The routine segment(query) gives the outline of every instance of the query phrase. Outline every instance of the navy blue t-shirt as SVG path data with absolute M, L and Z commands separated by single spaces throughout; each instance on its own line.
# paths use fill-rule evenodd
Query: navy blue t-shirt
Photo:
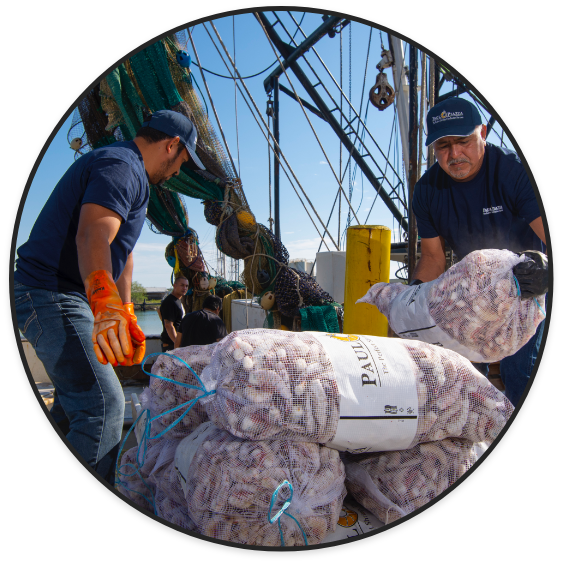
M 421 238 L 432 238 L 442 235 L 460 259 L 475 250 L 497 248 L 518 252 L 535 249 L 545 252 L 545 247 L 528 224 L 540 216 L 540 209 L 525 169 L 516 153 L 487 143 L 482 165 L 476 177 L 469 182 L 456 182 L 436 162 L 421 178 L 415 186 L 413 208 L 417 221 L 418 231 Z
M 115 143 L 93 151 L 82 156 L 70 166 L 57 184 L 35 222 L 27 242 L 18 249 L 16 280 L 28 286 L 63 292 L 77 292 L 84 295 L 85 289 L 79 272 L 76 240 L 81 204 L 92 203 L 110 209 L 121 216 L 122 223 L 117 234 L 110 247 L 114 281 L 119 278 L 142 230 L 149 198 L 149 184 L 141 153 L 133 141 Z

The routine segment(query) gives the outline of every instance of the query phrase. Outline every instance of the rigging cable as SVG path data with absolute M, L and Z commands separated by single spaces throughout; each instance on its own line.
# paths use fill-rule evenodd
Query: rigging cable
M 241 165 L 240 158 L 239 139 L 238 118 L 237 93 L 236 79 L 235 77 L 234 84 L 234 90 L 235 112 L 236 138 L 237 144 L 237 160 L 239 167 L 239 179 L 240 177 L 240 169 Z M 236 53 L 235 30 L 235 17 L 233 14 L 232 18 L 233 32 L 233 56 L 236 65 Z
M 297 94 L 296 90 L 292 83 L 284 66 L 276 51 L 274 46 L 262 22 L 257 14 L 254 14 L 260 24 L 269 43 L 278 60 L 280 66 L 285 76 L 289 83 L 297 101 L 302 109 L 303 113 L 311 128 L 327 162 L 329 165 L 333 174 L 337 180 L 344 196 L 353 213 L 358 225 L 360 223 L 344 190 L 328 156 L 316 132 L 302 103 L 300 98 Z M 333 241 L 336 248 L 339 248 L 337 244 Z
M 233 161 L 221 124 L 210 93 L 208 85 L 200 65 L 200 70 L 204 83 L 218 126 L 230 160 L 235 174 L 238 178 L 239 175 Z M 193 51 L 199 64 L 200 62 L 199 58 L 192 35 L 191 31 L 188 27 L 188 33 L 190 41 L 191 42 Z M 241 188 L 242 191 L 242 185 Z
M 268 127 L 246 85 L 235 67 L 234 70 L 238 76 L 238 81 L 244 88 L 256 112 L 255 114 L 249 102 L 244 95 L 240 85 L 238 85 L 239 91 L 242 95 L 261 132 L 267 140 L 269 145 L 274 149 L 270 144 L 268 137 L 271 136 L 279 153 L 285 164 L 276 156 L 290 183 L 293 188 L 317 232 L 323 241 L 328 251 L 331 250 L 321 234 L 291 179 L 287 170 L 288 169 L 322 225 L 326 230 L 325 226 L 294 172 L 281 149 L 273 137 L 272 131 L 268 130 L 269 136 L 265 133 L 256 116 L 257 113 L 266 129 Z M 204 22 L 203 26 L 224 63 L 228 71 L 231 72 Z M 212 22 L 210 22 L 232 66 L 233 62 L 217 30 Z M 332 242 L 337 247 L 329 232 L 327 232 Z
M 193 61 L 192 64 L 205 71 L 215 76 L 231 80 L 237 80 L 236 77 L 234 78 L 231 76 L 222 75 L 204 67 L 200 67 L 200 65 Z M 244 79 L 248 79 L 256 77 L 262 74 L 273 67 L 278 61 L 275 61 L 263 70 L 253 74 L 246 76 L 240 78 Z M 306 13 L 304 12 L 300 21 L 298 25 L 301 25 L 305 17 Z M 298 28 L 292 38 L 294 38 L 299 30 Z M 182 30 L 181 32 L 177 32 L 177 35 L 186 31 Z M 187 40 L 186 45 L 187 47 Z
M 323 67 L 343 96 L 345 101 L 351 106 L 354 111 L 355 117 L 354 119 L 358 119 L 360 124 L 365 128 L 371 139 L 376 146 L 383 157 L 385 158 L 385 154 L 367 127 L 353 107 L 350 101 L 340 88 L 338 83 L 318 53 L 314 46 L 310 48 L 315 54 Z M 319 83 L 321 83 L 330 99 L 335 106 L 340 107 L 332 95 L 324 85 L 317 73 L 305 55 L 301 55 L 309 67 Z M 405 197 L 401 200 L 400 194 L 397 192 L 397 188 L 385 177 L 385 179 L 389 185 L 392 192 L 395 193 L 402 205 L 406 208 Z M 395 169 L 395 167 L 389 163 L 393 172 L 400 181 L 401 178 Z M 383 172 L 376 160 L 372 158 L 375 165 L 376 165 L 380 172 Z M 369 153 L 369 151 L 364 143 L 362 143 L 362 147 Z M 307 37 L 301 28 L 299 29 L 305 38 Z M 283 28 L 283 23 L 280 23 Z M 294 42 L 296 46 L 298 45 Z

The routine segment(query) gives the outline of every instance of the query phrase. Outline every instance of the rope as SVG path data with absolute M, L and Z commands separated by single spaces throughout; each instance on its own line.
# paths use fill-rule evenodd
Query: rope
M 423 144 L 423 132 L 425 116 L 426 102 L 426 54 L 421 51 L 421 97 L 418 139 L 418 152 L 417 175 L 417 180 L 421 177 L 422 167 L 422 154 L 424 149 Z
M 366 125 L 365 120 L 363 121 L 356 111 L 348 98 L 344 93 L 326 65 L 314 47 L 310 47 L 327 73 L 341 93 L 344 99 L 351 107 L 355 114 L 355 118 L 364 128 L 373 142 L 377 147 L 383 157 L 385 158 L 385 153 L 384 153 Z M 317 73 L 305 55 L 301 55 L 319 82 L 321 82 Z M 331 93 L 323 84 L 324 89 L 332 102 L 337 105 Z M 400 182 L 400 176 L 392 165 L 391 168 Z M 391 189 L 395 191 L 394 186 L 388 182 Z M 375 160 L 374 161 L 381 173 L 381 169 Z M 366 146 L 362 141 L 362 147 L 367 150 Z M 305 36 L 304 32 L 301 30 L 302 34 Z
M 294 172 L 278 144 L 273 137 L 272 133 L 268 128 L 262 116 L 244 81 L 240 80 L 240 75 L 235 67 L 235 71 L 239 76 L 239 81 L 243 86 L 256 111 L 273 140 L 281 157 L 285 163 L 285 165 L 281 162 L 277 155 L 276 156 L 289 182 L 296 194 L 317 232 L 323 241 L 328 251 L 331 251 L 311 216 L 293 183 L 286 168 L 290 171 L 299 187 L 322 225 L 328 234 L 335 247 L 338 248 L 338 246 L 328 231 L 302 186 L 299 182 Z M 248 100 L 243 97 L 262 133 L 267 140 L 269 145 L 273 148 L 264 130 L 258 121 L 254 112 Z M 232 61 L 214 25 L 210 22 L 214 29 L 232 65 Z M 204 24 L 203 24 L 211 39 L 230 73 L 230 71 L 211 35 Z M 237 85 L 241 94 L 242 94 L 241 87 Z
M 297 519 L 292 515 L 287 512 L 293 498 L 293 488 L 291 484 L 288 480 L 284 480 L 275 490 L 272 494 L 268 511 L 268 521 L 272 524 L 277 521 L 281 540 L 281 545 L 285 546 L 282 528 L 280 520 L 283 515 L 288 516 L 296 522 L 303 536 L 306 547 L 308 544 L 307 537 L 302 527 Z M 281 509 L 273 516 L 271 514 L 275 503 L 276 503 L 280 490 L 287 486 L 290 491 L 290 496 L 284 501 Z
M 237 94 L 236 81 L 236 77 L 234 80 L 234 91 L 235 113 L 236 139 L 237 145 L 237 156 L 239 168 L 240 171 L 240 157 L 239 138 L 238 117 Z M 232 18 L 233 34 L 233 56 L 236 65 L 236 53 L 235 30 L 235 17 L 233 14 Z M 240 177 L 240 173 L 238 176 Z
M 188 27 L 188 32 L 191 44 L 198 63 L 202 77 L 216 120 L 226 149 L 234 172 L 237 177 L 239 176 L 236 168 L 225 137 L 218 115 L 210 93 L 209 88 L 202 69 L 196 47 L 192 37 L 191 31 Z
M 289 83 L 294 94 L 313 133 L 334 176 L 337 181 L 340 188 L 358 224 L 361 224 L 354 210 L 350 201 L 347 196 L 327 154 L 320 140 L 298 95 L 276 50 L 262 22 L 256 13 L 255 15 L 263 30 L 273 51 L 275 54 L 285 76 Z M 337 250 L 339 247 L 332 238 L 329 233 L 330 237 Z

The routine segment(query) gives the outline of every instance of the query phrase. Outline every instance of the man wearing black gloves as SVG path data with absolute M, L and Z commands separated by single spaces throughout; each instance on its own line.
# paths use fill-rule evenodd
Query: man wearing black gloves
M 179 274 L 174 281 L 172 292 L 162 301 L 160 308 L 160 313 L 163 325 L 163 331 L 161 335 L 161 346 L 162 352 L 171 351 L 174 347 L 178 329 L 185 314 L 181 299 L 187 292 L 190 284 L 185 276 Z
M 222 299 L 211 294 L 204 299 L 202 310 L 194 312 L 188 315 L 183 319 L 176 337 L 175 346 L 176 348 L 194 345 L 208 345 L 219 341 L 228 335 L 224 324 L 219 315 L 221 309 Z
M 547 293 L 548 265 L 545 250 L 545 233 L 537 200 L 525 170 L 516 153 L 486 143 L 486 125 L 482 125 L 479 112 L 473 104 L 461 98 L 451 98 L 433 106 L 427 114 L 427 145 L 433 145 L 437 161 L 421 178 L 415 186 L 413 207 L 421 240 L 421 258 L 414 271 L 412 284 L 434 280 L 445 271 L 445 240 L 450 245 L 459 259 L 478 249 L 507 249 L 517 253 L 524 253 L 527 259 L 512 269 L 524 298 Z M 506 395 L 513 404 L 517 405 L 528 383 L 540 346 L 544 325 L 543 321 L 529 342 L 514 355 L 501 360 L 501 377 L 506 389 Z M 486 364 L 481 370 L 488 373 Z

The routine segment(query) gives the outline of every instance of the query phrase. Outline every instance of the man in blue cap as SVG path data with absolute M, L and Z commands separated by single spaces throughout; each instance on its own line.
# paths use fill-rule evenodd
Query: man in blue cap
M 124 394 L 112 366 L 136 364 L 142 360 L 145 348 L 144 335 L 138 326 L 131 301 L 133 250 L 144 224 L 149 197 L 149 184 L 159 185 L 179 173 L 181 165 L 189 162 L 192 167 L 205 169 L 196 153 L 197 132 L 191 120 L 179 113 L 163 109 L 154 113 L 142 126 L 132 141 L 118 142 L 83 155 L 72 164 L 57 184 L 35 222 L 27 242 L 18 249 L 17 269 L 14 275 L 15 308 L 19 329 L 32 345 L 53 383 L 56 394 L 51 415 L 76 452 L 105 480 L 113 486 L 124 413 Z
M 413 207 L 421 240 L 421 258 L 414 271 L 411 285 L 434 280 L 443 273 L 446 265 L 445 242 L 449 243 L 459 260 L 474 250 L 496 248 L 521 253 L 525 251 L 528 260 L 516 266 L 514 270 L 525 298 L 547 292 L 548 267 L 545 255 L 545 233 L 538 203 L 525 169 L 516 153 L 490 144 L 486 140 L 487 126 L 483 124 L 477 108 L 470 102 L 461 98 L 450 98 L 432 107 L 427 114 L 427 135 L 426 146 L 433 145 L 437 162 L 422 176 L 415 186 Z M 544 325 L 542 321 L 534 337 L 514 355 L 501 361 L 501 377 L 506 389 L 506 396 L 516 406 L 526 388 L 539 351 Z M 479 365 L 479 369 L 488 374 L 488 365 Z

